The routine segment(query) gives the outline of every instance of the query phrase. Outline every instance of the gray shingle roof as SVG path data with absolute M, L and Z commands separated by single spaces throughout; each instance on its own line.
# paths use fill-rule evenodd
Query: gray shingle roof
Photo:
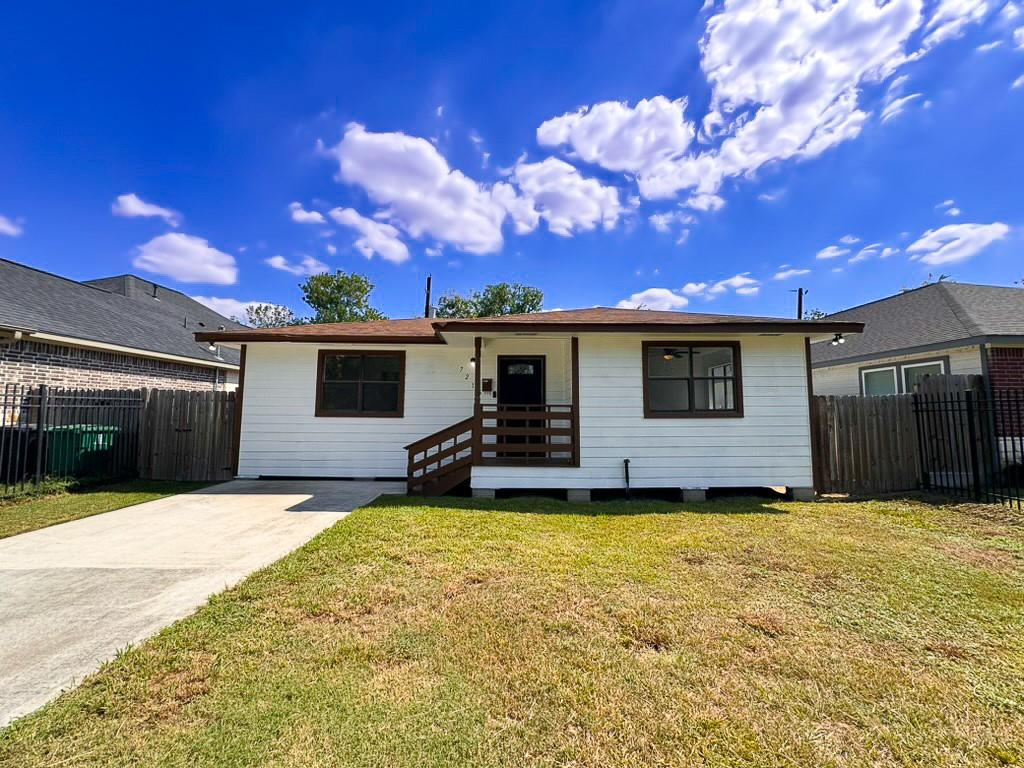
M 238 364 L 238 351 L 222 347 L 220 359 L 208 350 L 206 343 L 197 343 L 192 335 L 198 331 L 242 327 L 181 293 L 130 275 L 84 282 L 78 282 L 0 258 L 0 327 L 9 327 L 123 346 L 145 351 L 175 355 L 207 362 Z
M 860 321 L 865 323 L 864 334 L 846 338 L 846 342 L 839 346 L 821 343 L 812 346 L 812 359 L 815 364 L 838 362 L 850 358 L 881 357 L 889 353 L 916 347 L 961 342 L 983 336 L 1024 336 L 1024 289 L 959 283 L 942 282 L 928 285 L 830 315 L 827 319 Z

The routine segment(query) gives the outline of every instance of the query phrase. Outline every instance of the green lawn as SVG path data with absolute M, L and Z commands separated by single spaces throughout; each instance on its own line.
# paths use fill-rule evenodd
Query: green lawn
M 154 481 L 143 481 L 137 480 L 86 489 L 0 503 L 0 539 L 18 534 L 152 500 L 201 488 L 210 483 Z
M 352 514 L 305 547 L 214 599 L 197 613 L 126 653 L 74 691 L 0 734 L 1 766 L 410 766 L 994 766 L 1024 762 L 1024 519 L 995 507 L 945 507 L 913 502 L 799 504 L 748 499 L 693 505 L 641 503 L 576 506 L 541 500 L 491 502 L 389 498 Z

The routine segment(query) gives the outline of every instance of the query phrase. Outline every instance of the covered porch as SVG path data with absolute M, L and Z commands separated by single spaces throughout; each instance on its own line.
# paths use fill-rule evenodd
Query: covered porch
M 473 411 L 470 417 L 408 445 L 408 489 L 410 493 L 429 495 L 445 493 L 469 478 L 473 466 L 532 467 L 578 467 L 580 463 L 579 372 L 579 341 L 577 336 L 522 333 L 497 333 L 487 336 L 450 335 L 448 344 L 465 345 L 469 354 L 466 374 L 473 379 Z

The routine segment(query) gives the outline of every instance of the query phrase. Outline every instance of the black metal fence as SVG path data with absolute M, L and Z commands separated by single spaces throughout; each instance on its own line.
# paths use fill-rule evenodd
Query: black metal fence
M 140 414 L 144 401 L 140 390 L 78 390 L 6 384 L 0 402 L 0 496 L 15 494 L 50 480 L 105 480 L 133 476 L 137 473 Z
M 1022 509 L 1024 501 L 1024 390 L 974 391 L 914 395 L 913 404 L 919 445 L 921 479 L 923 488 L 986 502 L 1004 503 Z

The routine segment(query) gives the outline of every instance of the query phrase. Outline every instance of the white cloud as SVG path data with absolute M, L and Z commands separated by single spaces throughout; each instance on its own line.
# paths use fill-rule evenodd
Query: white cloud
M 851 245 L 860 242 L 860 237 L 856 236 L 852 234 L 847 234 L 839 238 L 839 242 L 844 244 Z
M 812 270 L 803 268 L 791 268 L 789 269 L 785 269 L 780 271 L 775 274 L 773 279 L 778 280 L 786 280 L 795 277 L 809 274 Z
M 925 26 L 926 34 L 924 40 L 924 45 L 926 49 L 934 46 L 946 40 L 961 36 L 969 24 L 979 22 L 989 12 L 989 6 L 987 0 L 939 0 L 931 17 Z
M 661 95 L 641 100 L 632 108 L 625 102 L 608 101 L 551 119 L 541 124 L 536 133 L 538 144 L 551 147 L 568 145 L 575 157 L 609 170 L 641 174 L 661 161 L 679 157 L 690 146 L 695 134 L 692 124 L 685 120 L 686 99 L 670 100 Z
M 660 233 L 669 233 L 675 224 L 686 225 L 691 224 L 695 222 L 695 218 L 691 215 L 681 211 L 670 211 L 653 214 L 648 217 L 649 222 L 654 229 Z
M 238 271 L 234 257 L 213 247 L 203 238 L 175 232 L 158 236 L 137 248 L 133 264 L 136 268 L 166 276 L 183 283 L 233 284 L 237 281 Z
M 128 193 L 117 197 L 110 207 L 113 215 L 121 217 L 160 217 L 170 226 L 176 228 L 182 223 L 182 215 L 174 210 L 144 201 L 134 193 Z
M 884 259 L 889 257 L 895 254 L 900 252 L 900 249 L 895 247 L 885 247 L 879 255 L 879 258 Z
M 907 104 L 916 99 L 921 97 L 922 93 L 914 93 L 903 97 L 897 98 L 886 104 L 882 111 L 880 118 L 883 123 L 892 120 L 903 112 Z
M 337 252 L 337 247 L 331 243 L 327 243 L 325 246 L 326 251 L 331 255 L 335 255 Z
M 298 223 L 309 224 L 324 224 L 326 221 L 323 215 L 317 211 L 313 210 L 306 211 L 300 202 L 292 202 L 289 206 L 292 220 Z
M 225 317 L 237 319 L 241 322 L 245 322 L 247 315 L 246 310 L 250 307 L 265 304 L 275 305 L 270 302 L 254 300 L 245 302 L 231 298 L 208 296 L 192 296 L 191 298 Z
M 374 202 L 384 207 L 379 216 L 417 239 L 427 237 L 453 246 L 460 250 L 481 254 L 498 251 L 503 245 L 502 224 L 510 216 L 519 234 L 534 230 L 539 216 L 529 203 L 521 198 L 510 184 L 501 181 L 490 187 L 474 181 L 460 171 L 451 169 L 445 159 L 429 141 L 398 132 L 374 133 L 366 131 L 362 125 L 352 123 L 347 126 L 343 139 L 328 151 L 339 163 L 338 179 L 361 186 Z
M 1019 76 L 1011 85 L 1011 89 L 1015 90 L 1017 89 L 1024 88 L 1024 75 Z
M 653 310 L 676 310 L 687 306 L 689 302 L 687 298 L 666 288 L 650 288 L 640 292 L 632 294 L 628 299 L 623 299 L 616 304 L 617 308 L 632 309 L 641 308 Z
M 704 293 L 708 287 L 708 283 L 704 282 L 688 282 L 681 288 L 683 294 L 690 296 L 700 295 Z
M 832 259 L 850 253 L 850 249 L 841 247 L 834 245 L 830 245 L 816 252 L 816 258 L 821 259 Z
M 560 159 L 550 157 L 538 163 L 519 162 L 515 167 L 514 178 L 523 194 L 547 222 L 550 232 L 563 236 L 571 236 L 577 232 L 593 230 L 600 222 L 607 231 L 614 228 L 622 211 L 617 188 L 602 185 L 597 179 L 584 178 L 577 169 Z
M 19 221 L 14 221 L 0 214 L 0 235 L 4 235 L 12 237 L 18 237 L 24 232 L 23 227 Z
M 538 131 L 538 140 L 550 144 L 568 144 L 576 156 L 610 170 L 635 174 L 640 193 L 648 199 L 671 198 L 684 191 L 716 195 L 725 179 L 752 175 L 769 163 L 812 158 L 858 135 L 870 114 L 860 101 L 870 86 L 897 74 L 903 65 L 920 57 L 940 41 L 962 34 L 966 25 L 980 20 L 992 0 L 939 0 L 933 4 L 918 0 L 727 0 L 705 6 L 711 10 L 700 46 L 701 66 L 711 90 L 710 107 L 701 121 L 700 141 L 707 149 L 694 152 L 684 114 L 687 104 L 659 96 L 632 107 L 609 101 L 545 122 Z M 899 87 L 892 92 L 885 118 L 892 119 L 915 95 L 897 97 Z M 923 35 L 927 43 L 924 49 L 916 49 L 915 41 Z
M 878 254 L 878 252 L 882 245 L 881 243 L 874 243 L 863 247 L 855 256 L 854 256 L 848 260 L 848 263 L 853 264 L 866 260 Z
M 714 283 L 707 289 L 707 293 L 711 295 L 718 295 L 729 291 L 730 289 L 741 295 L 756 295 L 759 290 L 759 281 L 753 278 L 749 277 L 750 272 L 743 272 L 732 277 L 720 280 Z
M 723 198 L 715 194 L 699 193 L 690 196 L 684 204 L 688 207 L 700 211 L 713 211 L 721 209 L 725 203 Z
M 1003 41 L 997 40 L 991 42 L 979 45 L 976 49 L 977 51 L 982 53 L 987 52 L 1001 46 Z
M 957 217 L 961 215 L 961 209 L 955 207 L 951 207 L 945 210 L 945 215 L 953 217 Z
M 276 255 L 266 259 L 265 263 L 274 268 L 298 276 L 310 276 L 323 273 L 329 271 L 329 266 L 311 256 L 303 256 L 299 263 L 291 262 L 283 256 Z
M 773 202 L 781 199 L 784 193 L 780 190 L 773 192 L 764 192 L 759 194 L 758 197 L 759 200 L 767 202 Z
M 1024 26 L 1023 26 L 1016 29 L 1013 33 L 1013 40 L 1016 47 L 1020 49 L 1024 49 Z
M 988 225 L 968 223 L 947 225 L 934 230 L 928 230 L 905 250 L 912 255 L 911 258 L 930 265 L 936 265 L 961 262 L 969 259 L 994 242 L 1004 238 L 1011 229 L 1005 224 L 998 221 Z
M 358 251 L 367 258 L 378 255 L 385 260 L 395 263 L 402 263 L 410 258 L 408 248 L 400 238 L 397 228 L 389 224 L 364 217 L 353 209 L 339 207 L 330 211 L 331 218 L 339 224 L 355 230 L 362 235 L 353 243 Z
M 955 199 L 946 199 L 935 206 L 936 210 L 940 210 L 951 207 L 955 205 Z

